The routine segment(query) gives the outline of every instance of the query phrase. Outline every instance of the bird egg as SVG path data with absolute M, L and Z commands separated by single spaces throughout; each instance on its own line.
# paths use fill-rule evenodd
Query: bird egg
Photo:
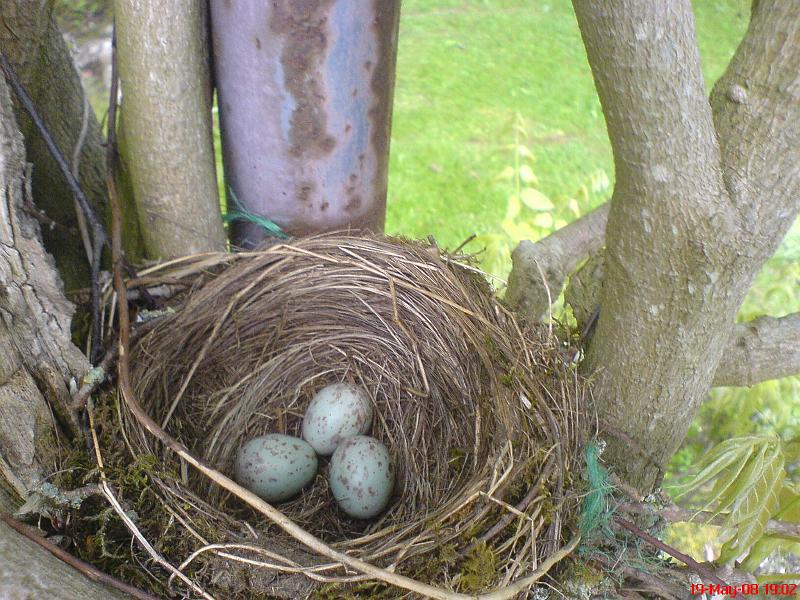
M 235 477 L 237 482 L 263 499 L 269 502 L 279 502 L 294 497 L 314 478 L 317 470 L 318 460 L 313 448 L 302 439 L 288 435 L 272 433 L 248 440 L 239 450 L 235 460 Z
M 349 515 L 358 519 L 367 519 L 375 516 L 385 509 L 391 496 L 394 480 L 388 449 L 380 442 L 372 437 L 359 435 L 344 439 L 331 457 L 328 476 L 331 491 L 341 509 Z
M 349 383 L 336 383 L 325 387 L 314 395 L 305 413 L 302 425 L 302 436 L 314 449 L 321 456 L 330 456 L 341 442 L 348 437 L 368 432 L 372 421 L 373 411 L 369 396 L 363 388 Z

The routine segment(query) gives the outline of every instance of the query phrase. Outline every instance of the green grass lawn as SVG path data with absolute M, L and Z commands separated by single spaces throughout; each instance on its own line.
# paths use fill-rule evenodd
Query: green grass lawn
M 519 118 L 527 132 L 526 144 L 537 158 L 534 166 L 539 189 L 552 199 L 558 212 L 570 197 L 577 197 L 582 213 L 605 198 L 598 196 L 580 198 L 577 191 L 599 170 L 613 179 L 613 163 L 603 117 L 570 1 L 563 0 L 403 0 L 392 140 L 387 230 L 417 237 L 433 234 L 443 246 L 453 247 L 470 235 L 496 232 L 504 216 L 513 183 L 495 176 L 514 161 L 515 125 Z M 749 15 L 749 0 L 703 0 L 696 3 L 698 38 L 709 85 L 722 73 L 746 27 Z
M 593 193 L 580 193 L 598 173 L 605 173 L 613 186 L 613 163 L 604 121 L 572 8 L 568 0 L 404 0 L 400 31 L 390 171 L 387 231 L 415 237 L 434 236 L 442 246 L 453 248 L 474 233 L 483 237 L 469 247 L 477 251 L 484 236 L 507 237 L 506 251 L 519 241 L 501 227 L 515 183 L 497 176 L 515 161 L 515 143 L 524 143 L 536 157 L 532 167 L 538 179 L 537 188 L 554 201 L 553 212 L 564 221 L 576 216 L 566 203 L 573 197 L 579 213 L 584 213 L 610 196 L 611 184 Z M 695 11 L 698 41 L 708 90 L 723 72 L 747 27 L 751 0 L 695 0 Z M 800 309 L 800 228 L 796 227 L 760 275 L 741 313 L 749 318 L 761 313 L 779 315 Z M 488 265 L 498 276 L 506 273 L 511 259 L 506 255 Z M 551 227 L 534 227 L 532 232 L 545 235 L 557 225 L 558 217 Z M 535 213 L 523 210 L 515 220 L 531 219 Z M 516 125 L 523 125 L 528 138 L 520 140 Z

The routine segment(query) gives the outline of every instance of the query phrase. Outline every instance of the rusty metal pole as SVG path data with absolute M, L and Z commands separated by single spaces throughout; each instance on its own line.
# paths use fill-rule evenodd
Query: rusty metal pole
M 400 0 L 211 0 L 214 64 L 221 123 L 226 185 L 245 210 L 268 218 L 293 236 L 341 228 L 382 231 L 385 218 L 389 141 L 395 69 Z M 265 230 L 252 222 L 236 221 L 230 237 L 235 245 L 249 249 L 265 238 Z

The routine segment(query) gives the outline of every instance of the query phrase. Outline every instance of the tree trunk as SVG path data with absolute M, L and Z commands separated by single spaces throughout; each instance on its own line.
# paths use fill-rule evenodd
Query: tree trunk
M 211 2 L 215 73 L 218 90 L 227 185 L 245 211 L 268 218 L 292 235 L 346 228 L 382 231 L 384 226 L 389 154 L 389 141 L 400 1 L 324 0 L 317 3 L 249 0 L 237 2 Z M 253 247 L 265 238 L 265 230 L 254 222 L 243 220 L 235 222 L 231 238 L 238 247 Z
M 129 171 L 147 255 L 153 258 L 164 258 L 199 252 L 224 250 L 226 242 L 220 213 L 212 138 L 210 70 L 208 63 L 205 4 L 187 0 L 160 3 L 149 0 L 118 0 L 115 4 L 119 69 L 123 96 L 121 118 L 124 142 L 121 146 L 123 160 Z
M 798 211 L 800 172 L 797 168 L 800 143 L 800 91 L 797 67 L 800 62 L 800 4 L 761 0 L 746 36 L 714 96 L 715 120 L 704 87 L 689 0 L 667 3 L 634 1 L 574 0 L 574 6 L 605 115 L 615 159 L 616 179 L 606 230 L 606 261 L 599 322 L 583 366 L 595 375 L 598 408 L 609 443 L 606 457 L 629 482 L 643 490 L 651 488 L 683 439 L 695 412 L 710 386 L 737 311 L 758 269 L 780 242 Z
M 0 230 L 0 384 L 0 512 L 12 511 L 18 507 L 32 489 L 58 468 L 58 437 L 68 422 L 64 409 L 71 399 L 67 383 L 73 378 L 80 379 L 89 367 L 88 360 L 70 343 L 70 321 L 74 307 L 64 298 L 62 286 L 52 258 L 41 245 L 39 225 L 24 209 L 30 189 L 26 166 L 23 139 L 17 128 L 6 83 L 0 78 Z M 71 600 L 82 597 L 120 599 L 125 596 L 89 580 L 4 524 L 0 522 L 0 594 L 4 598 L 49 598 Z
M 79 164 L 78 179 L 87 198 L 101 217 L 104 213 L 105 186 L 102 139 L 98 123 L 86 97 L 71 57 L 55 21 L 53 11 L 54 1 L 3 0 L 0 4 L 0 48 L 14 67 L 69 165 Z M 86 287 L 89 282 L 89 261 L 82 242 L 74 197 L 66 184 L 63 176 L 27 114 L 17 111 L 24 138 L 28 162 L 33 163 L 33 193 L 37 200 L 37 206 L 55 226 L 41 228 L 45 248 L 53 255 L 68 290 Z

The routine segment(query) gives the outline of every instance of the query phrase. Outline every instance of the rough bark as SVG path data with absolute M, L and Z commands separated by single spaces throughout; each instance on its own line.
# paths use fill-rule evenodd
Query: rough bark
M 208 63 L 205 4 L 186 0 L 159 2 L 151 0 L 118 0 L 115 5 L 119 67 L 122 92 L 121 126 L 124 132 L 123 160 L 129 170 L 147 256 L 164 258 L 199 252 L 224 250 L 226 241 L 219 208 L 211 125 L 210 100 L 210 71 Z
M 123 600 L 130 597 L 117 591 L 92 581 L 71 567 L 45 551 L 32 541 L 14 531 L 4 523 L 0 522 L 0 596 L 5 600 L 24 600 L 35 599 L 60 600 L 75 600 L 80 598 L 104 600 Z M 5 509 L 0 502 L 0 511 Z
M 730 334 L 725 351 L 714 375 L 713 386 L 751 386 L 763 381 L 800 374 L 800 312 L 779 318 L 764 316 L 750 322 L 735 325 Z
M 712 98 L 718 116 L 713 120 L 701 73 L 690 2 L 654 3 L 627 1 L 574 0 L 574 5 L 608 127 L 616 167 L 616 184 L 608 218 L 605 270 L 600 319 L 583 366 L 595 375 L 598 408 L 611 433 L 606 456 L 624 478 L 643 490 L 651 487 L 682 440 L 701 401 L 712 383 L 733 319 L 758 269 L 780 242 L 798 210 L 800 105 L 797 65 L 800 61 L 800 4 L 763 0 L 754 14 L 746 37 Z
M 604 276 L 604 252 L 601 250 L 588 258 L 581 267 L 571 274 L 569 283 L 564 291 L 564 302 L 570 307 L 575 318 L 578 331 L 585 332 L 590 321 L 599 312 L 599 298 L 601 293 Z
M 762 316 L 750 321 L 733 325 L 724 346 L 721 359 L 714 374 L 712 387 L 731 386 L 750 386 L 766 381 L 800 374 L 800 312 L 780 317 Z M 584 331 L 587 323 L 598 309 L 604 273 L 604 252 L 599 252 L 588 259 L 570 278 L 570 282 L 565 291 L 565 301 L 572 309 L 579 331 Z
M 69 164 L 73 166 L 77 148 L 79 179 L 85 194 L 99 215 L 104 215 L 105 181 L 104 176 L 102 138 L 96 118 L 88 103 L 68 49 L 56 24 L 53 12 L 54 0 L 31 2 L 27 0 L 3 0 L 0 4 L 0 49 L 6 54 L 36 106 L 55 141 Z M 26 114 L 18 110 L 18 117 L 25 142 L 28 162 L 33 163 L 33 192 L 39 210 L 43 210 L 49 220 L 59 224 L 52 228 L 43 226 L 42 233 L 45 247 L 53 255 L 68 290 L 86 287 L 89 281 L 89 264 L 80 233 L 74 198 L 54 160 Z
M 23 139 L 17 128 L 6 83 L 0 78 L 0 512 L 13 511 L 34 487 L 57 468 L 57 432 L 66 421 L 63 410 L 70 399 L 67 383 L 72 377 L 81 378 L 89 366 L 87 359 L 70 343 L 70 321 L 74 307 L 66 301 L 53 259 L 42 247 L 39 224 L 23 208 L 30 190 L 26 166 Z M 90 581 L 0 522 L 0 591 L 3 598 L 51 598 L 69 600 L 76 598 L 124 598 L 120 594 Z
M 24 600 L 34 598 L 46 598 L 50 600 L 74 600 L 78 598 L 101 598 L 105 600 L 122 600 L 130 597 L 115 590 L 93 582 L 77 571 L 46 552 L 33 542 L 13 530 L 4 523 L 0 523 L 0 591 L 4 600 Z
M 604 244 L 604 234 L 608 211 L 608 204 L 604 204 L 594 210 L 536 243 L 522 241 L 512 253 L 513 266 L 509 279 L 505 299 L 513 308 L 535 319 L 539 319 L 559 296 L 568 276 L 585 258 L 598 252 Z
M 26 173 L 22 138 L 16 127 L 5 82 L 0 82 L 0 242 L 0 351 L 0 467 L 4 474 L 13 473 L 12 486 L 20 497 L 44 475 L 52 471 L 55 448 L 53 436 L 55 418 L 67 423 L 62 409 L 69 404 L 68 380 L 81 377 L 88 367 L 86 359 L 70 342 L 70 322 L 74 308 L 63 296 L 63 288 L 51 256 L 44 251 L 39 238 L 39 225 L 23 208 L 25 195 L 30 192 Z

